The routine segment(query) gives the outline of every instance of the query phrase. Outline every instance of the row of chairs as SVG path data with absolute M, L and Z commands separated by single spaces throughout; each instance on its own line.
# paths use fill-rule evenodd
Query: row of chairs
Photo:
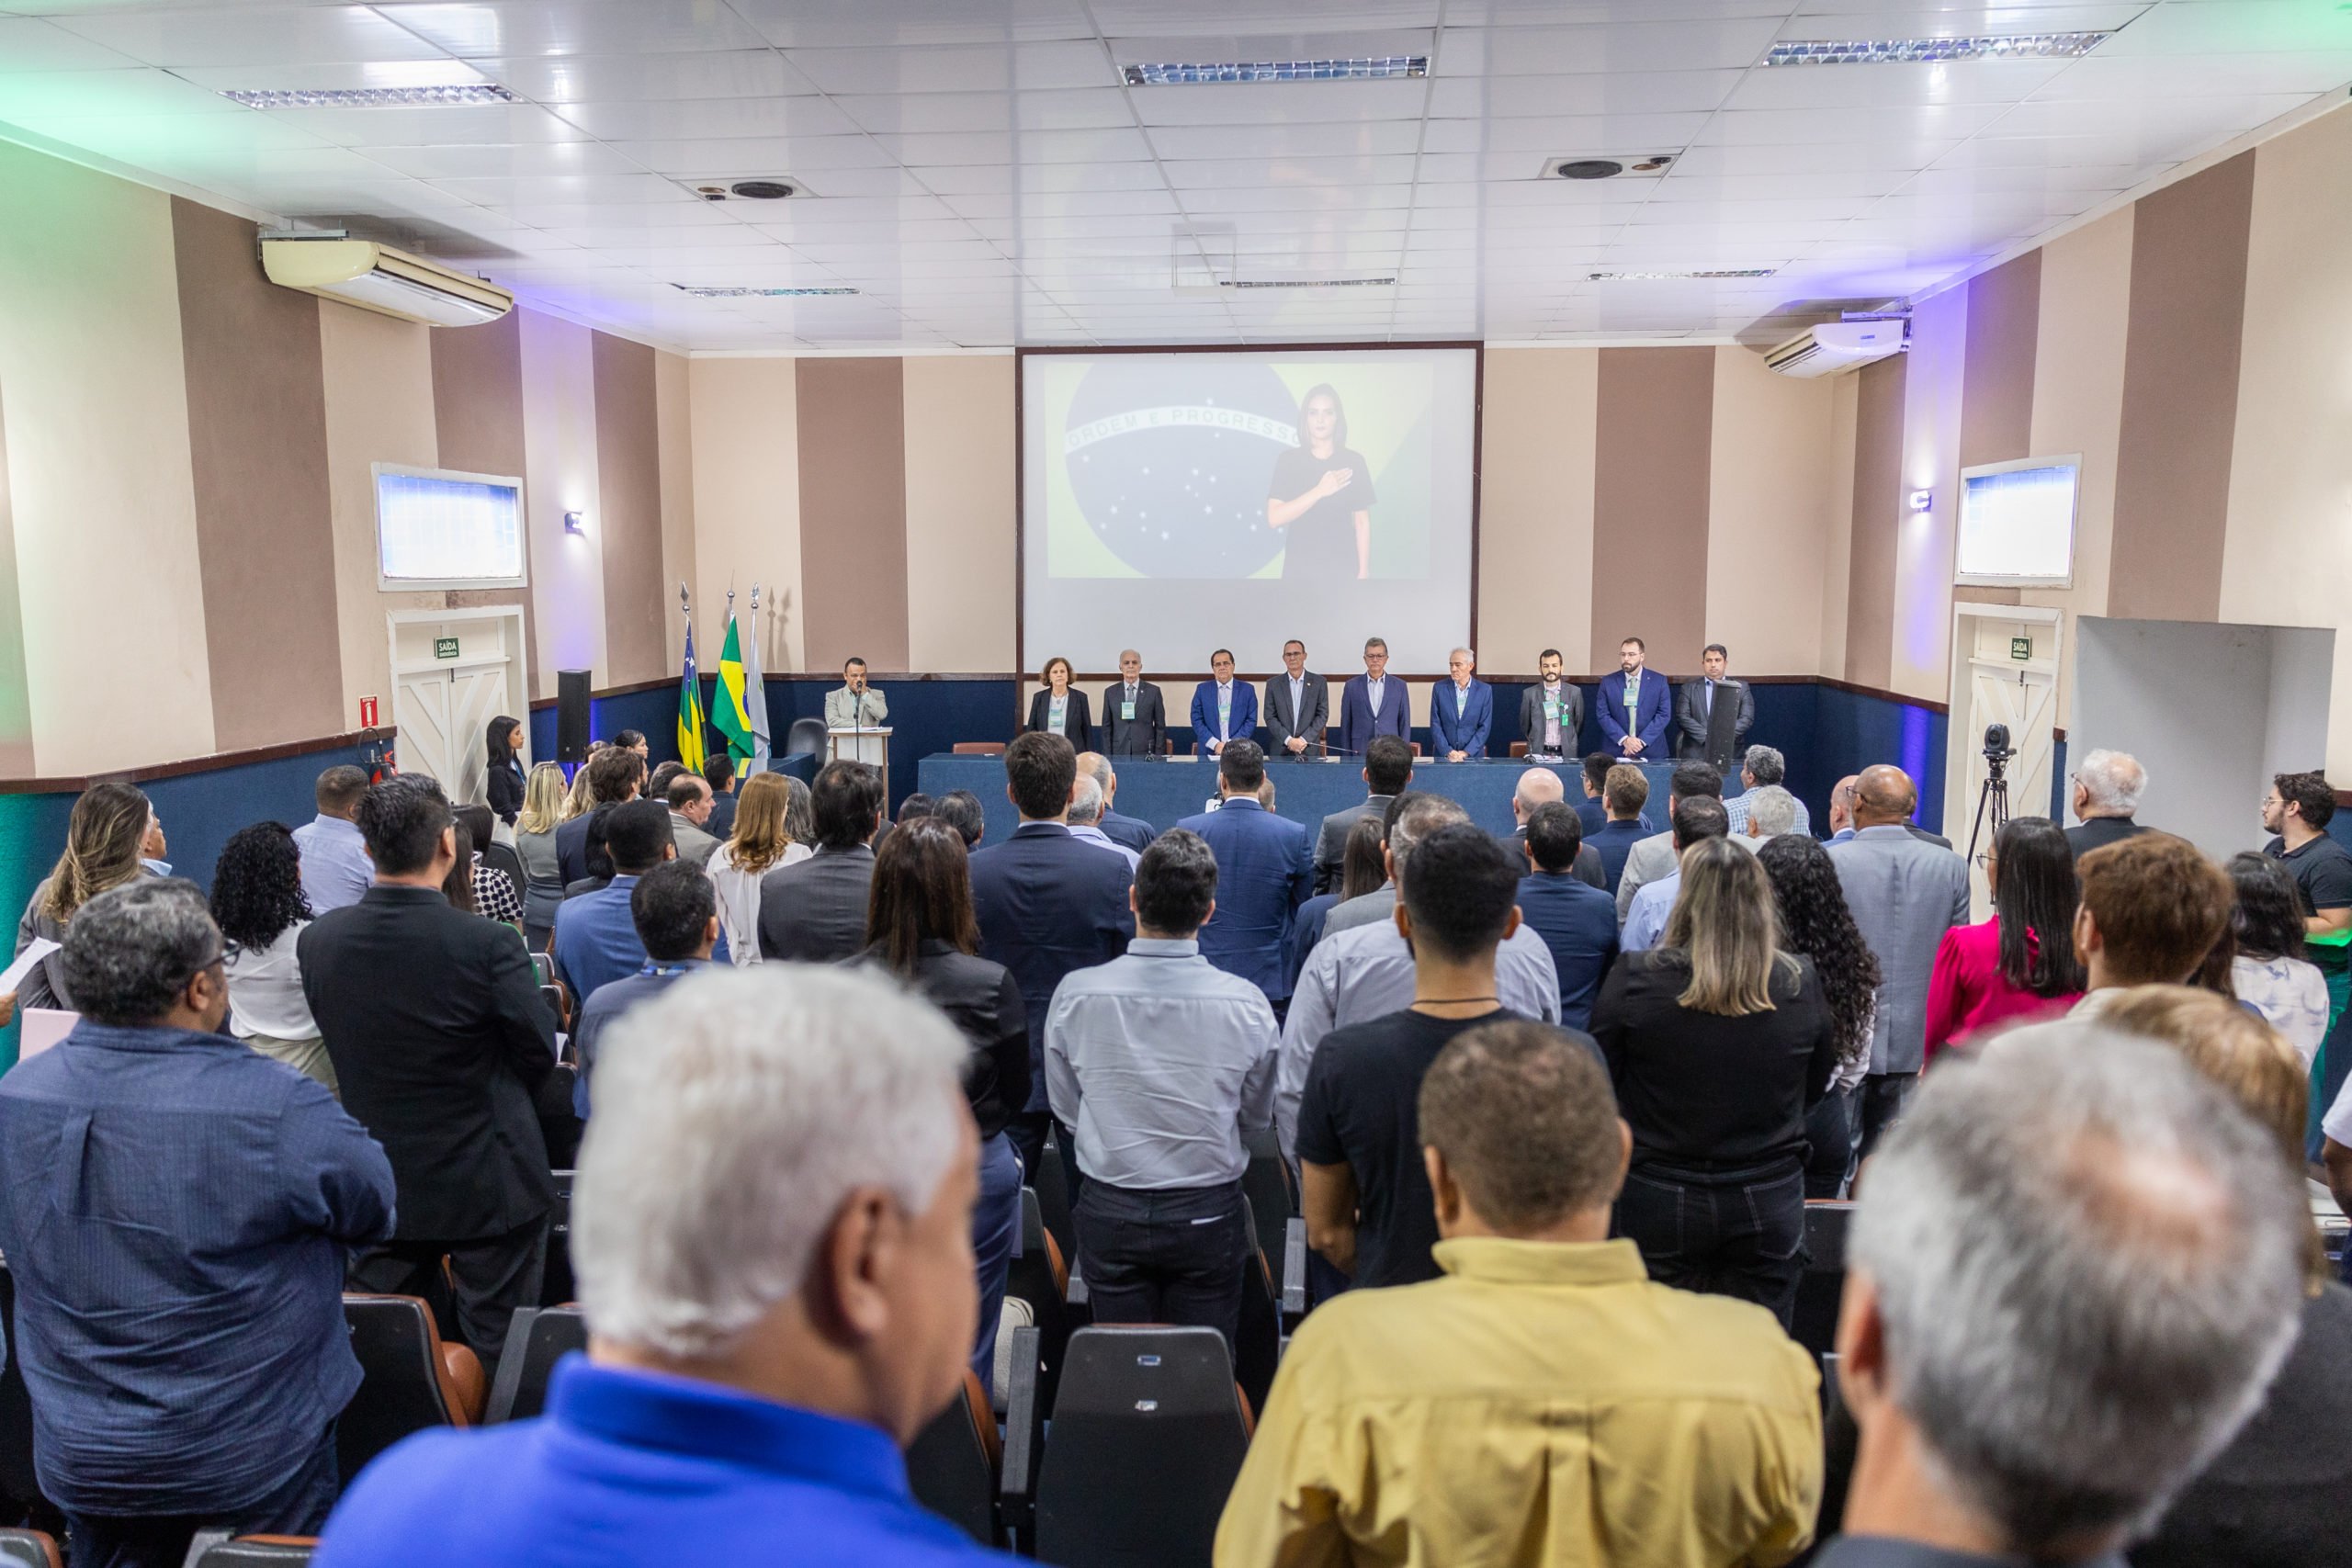
M 226 1531 L 199 1532 L 192 1542 L 184 1568 L 293 1568 L 311 1560 L 317 1538 L 283 1536 L 231 1537 Z M 47 1531 L 30 1529 L 0 1529 L 0 1568 L 63 1568 L 56 1537 Z

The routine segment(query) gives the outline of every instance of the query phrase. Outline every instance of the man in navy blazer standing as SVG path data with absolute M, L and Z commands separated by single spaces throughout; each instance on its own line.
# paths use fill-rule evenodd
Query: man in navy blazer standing
M 1367 640 L 1363 652 L 1365 674 L 1351 678 L 1344 687 L 1341 705 L 1340 749 L 1343 755 L 1362 757 L 1376 736 L 1391 734 L 1410 742 L 1409 700 L 1402 680 L 1391 681 L 1385 673 L 1389 656 L 1386 642 L 1376 637 Z
M 1069 972 L 1106 963 L 1123 954 L 1135 928 L 1127 897 L 1132 875 L 1126 858 L 1072 837 L 1065 822 L 1077 782 L 1076 752 L 1059 735 L 1034 731 L 1014 738 L 1006 750 L 1007 794 L 1023 819 L 1010 838 L 974 852 L 970 860 L 971 886 L 983 956 L 1009 969 L 1026 1005 L 1032 1077 L 1028 1100 L 1006 1130 L 1027 1170 L 1036 1170 L 1050 1120 L 1043 1058 L 1044 1026 L 1055 989 Z
M 1256 795 L 1265 777 L 1263 752 L 1252 742 L 1236 739 L 1223 748 L 1218 767 L 1221 801 L 1218 809 L 1185 818 L 1178 824 L 1207 841 L 1218 865 L 1215 912 L 1198 932 L 1201 954 L 1217 968 L 1257 985 L 1278 1008 L 1290 995 L 1282 957 L 1296 909 L 1308 897 L 1313 875 L 1310 848 L 1306 828 L 1264 809 Z
M 1491 686 L 1475 678 L 1475 655 L 1466 648 L 1455 648 L 1449 656 L 1450 681 L 1436 683 L 1432 688 L 1430 720 L 1433 752 L 1442 761 L 1459 761 L 1485 758 L 1492 717 Z
M 1257 700 L 1253 688 L 1234 679 L 1235 659 L 1229 649 L 1218 649 L 1211 657 L 1213 678 L 1197 685 L 1190 715 L 1198 756 L 1216 758 L 1228 741 L 1251 739 L 1257 721 Z
M 1608 744 L 1624 761 L 1669 761 L 1664 748 L 1671 712 L 1671 697 L 1666 678 L 1645 671 L 1645 646 L 1640 637 L 1627 637 L 1621 645 L 1621 677 L 1604 677 L 1599 684 L 1598 719 Z

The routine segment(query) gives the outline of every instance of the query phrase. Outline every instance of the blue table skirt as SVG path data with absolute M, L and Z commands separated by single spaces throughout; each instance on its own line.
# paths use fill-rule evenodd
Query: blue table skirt
M 1186 817 L 1202 813 L 1217 787 L 1214 763 L 1176 759 L 1118 758 L 1116 810 L 1164 830 Z M 1477 824 L 1501 835 L 1516 828 L 1510 803 L 1519 777 L 1530 765 L 1521 760 L 1489 760 L 1454 763 L 1423 761 L 1417 765 L 1411 788 L 1452 797 L 1465 806 Z M 1360 765 L 1343 761 L 1269 761 L 1267 772 L 1275 784 L 1277 813 L 1317 830 L 1323 817 L 1361 803 L 1366 792 Z M 978 795 L 987 812 L 987 841 L 1000 841 L 1018 826 L 1018 815 L 1007 798 L 1002 758 L 940 753 L 921 759 L 918 788 L 934 798 L 958 787 Z M 1651 787 L 1649 816 L 1661 822 L 1673 766 L 1659 762 L 1643 766 Z M 1579 768 L 1573 763 L 1553 765 L 1572 805 L 1584 799 Z

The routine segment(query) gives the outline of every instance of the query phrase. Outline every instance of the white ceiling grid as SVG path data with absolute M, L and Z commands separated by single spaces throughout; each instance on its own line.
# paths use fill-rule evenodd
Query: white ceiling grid
M 678 349 L 720 351 L 1303 340 L 1721 338 L 1806 302 L 1890 299 L 1923 290 L 2352 80 L 2352 10 L 2327 0 L 493 0 L 361 5 L 277 0 L 0 0 L 0 123 L 290 220 L 343 221 L 487 275 L 550 309 Z M 1776 40 L 2117 29 L 2085 58 L 1766 68 Z M 1120 67 L 1156 61 L 1320 58 L 1426 53 L 1426 79 L 1129 88 Z M 488 82 L 522 100 L 493 107 L 245 109 L 220 91 Z M 1551 156 L 1679 154 L 1666 176 L 1575 184 L 1542 175 Z M 698 201 L 684 181 L 789 175 L 813 194 L 777 203 Z M 854 297 L 692 299 L 678 286 L 857 288 Z M 1761 268 L 1767 278 L 1591 280 L 1589 273 Z M 1232 279 L 1396 278 L 1385 287 L 1235 290 Z

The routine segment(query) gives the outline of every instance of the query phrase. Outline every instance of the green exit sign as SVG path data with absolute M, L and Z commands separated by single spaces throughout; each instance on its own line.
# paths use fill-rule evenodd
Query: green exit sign
M 2016 660 L 2030 660 L 2033 656 L 2032 639 L 2029 637 L 2013 637 L 2009 642 L 2010 657 Z M 443 657 L 455 656 L 455 639 L 449 639 L 450 652 Z
M 434 647 L 434 656 L 439 660 L 452 660 L 459 657 L 459 639 L 456 637 L 436 637 Z M 2027 657 L 2024 653 L 2017 657 Z

